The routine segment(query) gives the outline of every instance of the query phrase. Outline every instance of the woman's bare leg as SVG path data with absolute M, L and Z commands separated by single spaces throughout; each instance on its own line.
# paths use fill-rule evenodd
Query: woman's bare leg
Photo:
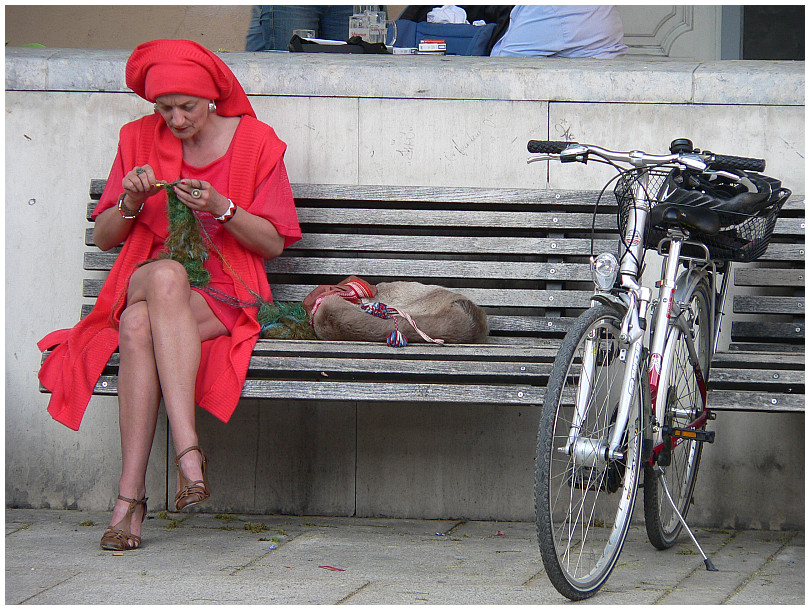
M 211 311 L 204 299 L 190 288 L 185 269 L 177 261 L 163 260 L 151 263 L 138 269 L 131 278 L 128 293 L 128 305 L 142 301 L 146 303 L 149 315 L 156 367 L 175 448 L 178 453 L 188 447 L 198 444 L 196 429 L 194 396 L 196 377 L 200 362 L 201 342 L 228 332 Z M 180 460 L 185 476 L 192 480 L 202 479 L 201 458 L 197 452 L 189 452 Z
M 120 356 L 118 393 L 119 397 L 119 425 L 121 438 L 122 470 L 119 482 L 119 494 L 128 498 L 139 500 L 145 496 L 145 479 L 148 460 L 154 436 L 160 399 L 160 389 L 155 362 L 148 313 L 145 302 L 138 302 L 127 307 L 121 316 L 119 327 L 119 346 Z M 110 524 L 116 524 L 125 516 L 129 503 L 117 499 Z M 135 535 L 140 536 L 143 508 L 138 506 L 132 517 L 129 530 Z
M 200 343 L 228 332 L 199 294 L 190 290 L 185 270 L 179 263 L 167 260 L 153 262 L 138 269 L 131 277 L 127 299 L 127 307 L 121 318 L 121 369 L 119 373 L 119 409 L 121 413 L 122 463 L 121 495 L 138 499 L 144 496 L 146 466 L 154 435 L 161 392 L 165 403 L 175 448 L 178 452 L 198 443 L 195 424 L 194 387 L 200 360 Z M 202 479 L 201 460 L 198 452 L 189 452 L 180 461 L 185 475 L 193 480 Z M 114 511 L 112 524 L 126 512 L 127 504 L 119 500 Z M 133 517 L 132 532 L 139 536 L 141 512 L 139 508 Z

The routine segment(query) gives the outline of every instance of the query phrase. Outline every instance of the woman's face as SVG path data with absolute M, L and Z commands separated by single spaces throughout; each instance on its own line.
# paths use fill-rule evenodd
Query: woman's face
M 156 98 L 156 108 L 174 135 L 182 141 L 196 136 L 207 122 L 209 115 L 209 99 L 186 95 L 170 94 Z

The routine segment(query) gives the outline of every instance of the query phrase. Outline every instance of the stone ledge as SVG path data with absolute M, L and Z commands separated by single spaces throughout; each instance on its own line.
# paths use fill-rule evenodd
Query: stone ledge
M 628 58 L 617 60 L 520 58 L 299 54 L 282 52 L 221 54 L 250 95 L 275 96 L 489 100 L 685 104 L 729 104 L 783 106 L 804 106 L 804 62 L 776 61 L 719 61 L 702 63 L 675 59 Z M 6 49 L 6 91 L 93 91 L 128 92 L 124 80 L 124 66 L 130 50 L 44 49 L 13 47 Z

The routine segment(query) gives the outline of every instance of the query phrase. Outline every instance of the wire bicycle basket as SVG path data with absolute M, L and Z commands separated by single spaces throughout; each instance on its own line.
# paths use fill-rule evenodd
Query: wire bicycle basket
M 702 242 L 708 248 L 711 258 L 717 261 L 750 262 L 756 260 L 766 251 L 782 207 L 792 192 L 787 189 L 779 188 L 770 202 L 754 215 L 717 210 L 721 224 L 721 231 L 714 236 L 693 231 L 690 236 L 690 240 Z M 638 187 L 639 178 L 644 171 L 649 177 L 646 188 L 647 210 L 663 201 L 657 198 L 663 185 L 674 169 L 667 169 L 644 169 L 625 172 L 617 181 L 614 192 L 618 206 L 618 225 L 620 234 L 624 235 L 632 208 L 636 205 L 634 192 Z M 667 235 L 665 230 L 649 225 L 642 228 L 645 248 L 655 250 Z

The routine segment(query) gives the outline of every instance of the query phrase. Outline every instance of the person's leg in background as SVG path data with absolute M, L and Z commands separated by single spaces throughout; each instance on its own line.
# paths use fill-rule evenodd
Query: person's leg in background
M 348 29 L 349 19 L 353 13 L 353 5 L 326 5 L 322 6 L 314 7 L 322 10 L 321 24 L 319 36 L 326 39 L 344 41 L 348 40 Z
M 269 49 L 268 45 L 270 17 L 268 16 L 273 6 L 265 6 L 253 5 L 250 23 L 246 37 L 246 52 L 252 52 L 263 51 Z
M 289 42 L 293 35 L 293 31 L 297 29 L 308 29 L 316 31 L 316 37 L 319 36 L 320 7 L 312 5 L 276 5 L 271 7 L 270 18 L 270 44 L 269 49 L 287 50 Z
M 246 40 L 246 51 L 279 50 L 286 50 L 295 29 L 307 29 L 316 31 L 316 37 L 334 40 L 346 41 L 348 37 L 348 23 L 353 11 L 353 5 L 272 5 L 268 6 L 254 6 Z

